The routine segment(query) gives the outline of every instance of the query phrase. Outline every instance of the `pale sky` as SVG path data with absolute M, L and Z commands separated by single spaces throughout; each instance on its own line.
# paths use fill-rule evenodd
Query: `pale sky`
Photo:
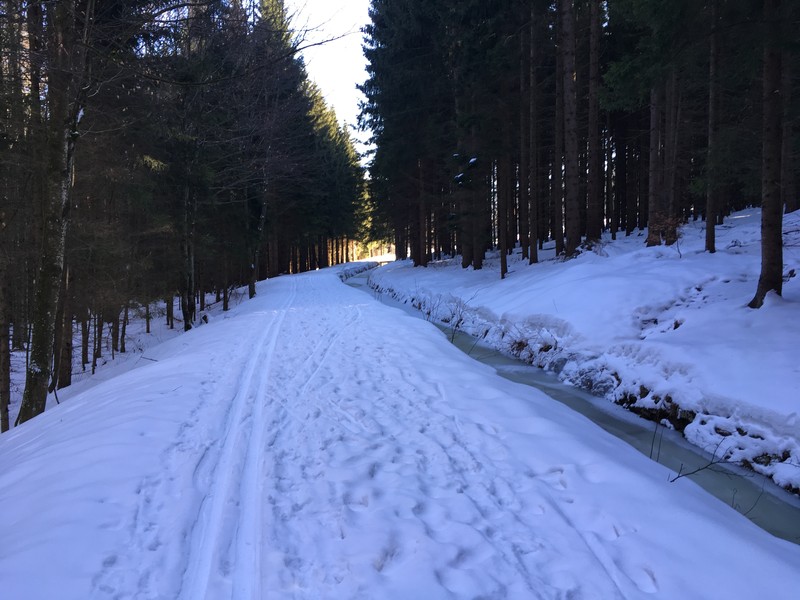
M 369 0 L 285 0 L 285 7 L 295 31 L 305 32 L 306 43 L 323 41 L 327 39 L 344 36 L 340 39 L 304 50 L 303 54 L 309 76 L 320 88 L 327 101 L 334 109 L 340 122 L 346 122 L 350 125 L 357 125 L 358 103 L 364 96 L 354 87 L 366 80 L 365 61 L 361 50 L 362 38 L 360 30 L 368 21 Z

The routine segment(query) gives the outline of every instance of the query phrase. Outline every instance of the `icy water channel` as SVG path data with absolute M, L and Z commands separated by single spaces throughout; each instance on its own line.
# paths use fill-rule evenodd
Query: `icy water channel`
M 609 402 L 577 388 L 560 383 L 555 375 L 521 362 L 479 342 L 473 337 L 441 325 L 437 325 L 457 347 L 474 359 L 493 368 L 504 378 L 539 389 L 553 399 L 580 413 L 608 432 L 629 444 L 648 457 L 666 467 L 664 477 L 671 479 L 680 471 L 686 473 L 709 464 L 713 456 L 688 443 L 680 433 L 661 427 Z M 719 464 L 703 469 L 688 477 L 718 499 L 733 507 L 763 529 L 778 537 L 800 545 L 800 499 L 780 488 L 765 477 L 735 466 Z M 376 293 L 367 286 L 368 273 L 347 279 L 347 284 L 368 294 L 387 305 L 401 309 L 411 315 L 422 318 L 422 314 L 412 307 Z M 672 485 L 681 485 L 681 479 Z

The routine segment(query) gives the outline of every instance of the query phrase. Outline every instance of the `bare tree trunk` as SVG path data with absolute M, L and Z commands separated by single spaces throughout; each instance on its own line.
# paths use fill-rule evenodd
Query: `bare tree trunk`
M 774 291 L 780 295 L 782 290 L 783 251 L 782 242 L 781 165 L 782 130 L 781 124 L 783 105 L 780 91 L 781 81 L 781 51 L 777 44 L 781 38 L 780 14 L 780 0 L 764 0 L 764 19 L 766 26 L 766 33 L 764 45 L 763 90 L 762 202 L 761 245 L 762 252 L 761 271 L 755 296 L 748 305 L 752 308 L 760 308 L 768 291 Z

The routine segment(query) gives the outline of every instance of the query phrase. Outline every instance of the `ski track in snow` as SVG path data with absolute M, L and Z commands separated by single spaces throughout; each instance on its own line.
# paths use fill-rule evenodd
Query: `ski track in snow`
M 380 532 L 385 540 L 366 558 L 339 556 L 332 546 L 348 547 L 347 538 L 375 531 L 370 514 L 390 513 L 400 520 L 411 520 L 435 544 L 446 548 L 448 558 L 433 571 L 444 595 L 468 593 L 456 571 L 477 569 L 487 558 L 487 546 L 517 572 L 505 574 L 524 583 L 526 597 L 555 597 L 552 586 L 537 575 L 543 568 L 527 557 L 539 551 L 534 523 L 527 523 L 524 514 L 528 501 L 522 496 L 513 471 L 499 472 L 471 447 L 483 448 L 501 460 L 508 452 L 486 429 L 466 433 L 458 418 L 438 412 L 436 406 L 447 406 L 443 387 L 429 382 L 426 390 L 419 390 L 419 376 L 398 355 L 373 355 L 379 364 L 355 364 L 347 357 L 360 355 L 359 306 L 347 307 L 354 315 L 343 318 L 335 313 L 342 308 L 322 310 L 316 319 L 287 319 L 280 343 L 312 339 L 317 328 L 324 330 L 303 364 L 291 372 L 277 372 L 270 387 L 283 392 L 267 405 L 267 467 L 263 474 L 267 514 L 247 522 L 251 532 L 264 523 L 264 563 L 255 565 L 264 582 L 259 590 L 243 589 L 232 597 L 252 598 L 284 593 L 297 598 L 315 594 L 314 583 L 321 579 L 334 589 L 366 562 L 377 576 L 391 569 L 392 563 L 411 553 L 396 530 Z M 584 542 L 613 580 L 622 576 L 603 553 L 600 543 Z M 396 496 L 398 477 L 415 471 L 418 488 L 408 497 Z M 547 519 L 561 518 L 571 529 L 572 525 L 558 505 L 565 501 L 546 494 Z M 321 291 L 308 290 L 304 300 L 311 306 L 325 304 Z M 484 590 L 494 597 L 506 596 L 505 583 L 497 581 L 495 587 Z M 445 523 L 460 522 L 458 537 Z M 498 521 L 514 520 L 512 527 L 498 527 Z M 359 589 L 352 589 L 344 597 L 359 596 Z M 259 545 L 254 531 L 251 544 Z M 336 326 L 344 320 L 348 322 L 343 329 Z M 568 544 L 585 541 L 579 537 Z
M 261 540 L 257 537 L 260 527 L 259 508 L 262 486 L 262 474 L 264 426 L 264 404 L 270 400 L 266 392 L 276 346 L 286 314 L 297 294 L 294 285 L 290 296 L 255 344 L 252 356 L 246 363 L 230 410 L 221 448 L 212 454 L 205 454 L 194 475 L 199 489 L 208 488 L 190 539 L 188 563 L 180 596 L 188 600 L 229 597 L 254 598 L 260 597 L 260 590 L 249 587 L 260 580 L 256 577 L 244 575 L 258 566 Z M 235 574 L 241 573 L 245 576 L 233 577 L 234 586 L 233 593 L 218 589 L 215 574 L 229 576 L 235 563 Z M 234 540 L 226 539 L 228 535 L 234 535 Z
M 658 567 L 629 546 L 619 547 L 621 537 L 637 533 L 636 525 L 615 519 L 593 493 L 608 475 L 592 471 L 591 461 L 518 456 L 507 440 L 510 433 L 475 413 L 461 411 L 433 367 L 420 371 L 418 357 L 431 349 L 405 347 L 402 339 L 393 341 L 391 325 L 369 311 L 387 310 L 356 290 L 331 294 L 332 275 L 280 278 L 290 289 L 281 308 L 247 316 L 256 322 L 235 354 L 214 358 L 214 379 L 203 383 L 204 392 L 164 457 L 164 474 L 145 478 L 139 489 L 139 505 L 129 529 L 130 549 L 107 558 L 94 582 L 95 597 L 151 599 L 372 598 L 640 598 L 660 591 Z M 546 419 L 525 417 L 524 434 L 539 436 L 546 449 L 552 426 Z M 216 409 L 218 431 L 204 431 L 208 424 Z M 164 521 L 177 513 L 185 516 L 175 524 Z M 483 397 L 488 388 L 477 379 Z
M 629 599 L 794 598 L 800 588 L 800 547 L 765 533 L 733 509 L 652 462 L 579 415 L 533 389 L 511 383 L 455 350 L 438 330 L 338 281 L 366 267 L 350 265 L 258 283 L 258 296 L 226 312 L 210 309 L 211 323 L 148 348 L 146 359 L 86 383 L 40 417 L 0 437 L 0 596 L 14 600 L 248 600 Z M 401 265 L 387 267 L 385 281 L 431 311 L 431 318 L 459 319 L 503 349 L 524 341 L 555 360 L 573 349 L 594 357 L 593 339 L 614 342 L 597 360 L 569 359 L 562 373 L 569 378 L 602 375 L 605 367 L 620 372 L 630 393 L 682 394 L 702 419 L 688 428 L 692 442 L 715 449 L 717 436 L 742 444 L 754 456 L 795 451 L 797 360 L 788 349 L 796 335 L 797 279 L 786 281 L 784 298 L 768 297 L 768 312 L 744 309 L 757 277 L 757 221 L 746 214 L 742 241 L 712 255 L 702 252 L 701 228 L 687 228 L 683 257 L 665 249 L 643 249 L 635 238 L 582 255 L 567 268 L 550 261 L 526 271 L 521 264 L 501 286 L 488 282 L 492 275 L 433 265 L 424 271 Z M 784 482 L 796 480 L 795 460 L 777 464 Z M 788 254 L 788 265 L 796 271 L 798 257 Z

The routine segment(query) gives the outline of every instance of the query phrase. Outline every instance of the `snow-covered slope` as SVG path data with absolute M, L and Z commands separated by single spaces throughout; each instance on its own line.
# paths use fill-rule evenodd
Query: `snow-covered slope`
M 148 360 L 67 400 L 0 438 L 0 596 L 15 600 L 155 599 L 390 598 L 789 598 L 800 588 L 800 547 L 770 536 L 687 480 L 670 483 L 664 469 L 543 394 L 508 381 L 454 349 L 440 331 L 339 282 L 335 269 L 262 282 L 254 299 L 196 329 L 148 350 Z
M 437 262 L 422 270 L 402 261 L 380 269 L 371 276 L 371 285 L 421 309 L 432 318 L 450 324 L 524 360 L 558 372 L 562 379 L 680 428 L 690 441 L 727 460 L 742 462 L 772 477 L 780 485 L 800 491 L 800 354 L 796 351 L 800 333 L 800 217 L 797 213 L 784 217 L 786 278 L 782 298 L 771 293 L 760 311 L 746 307 L 755 292 L 760 266 L 760 211 L 754 210 L 736 214 L 717 230 L 717 253 L 704 253 L 704 225 L 696 222 L 684 226 L 677 246 L 646 248 L 644 233 L 604 243 L 570 261 L 554 260 L 552 248 L 543 252 L 543 262 L 530 266 L 517 255 L 511 260 L 509 276 L 501 282 L 497 257 L 490 258 L 482 271 L 462 270 L 457 259 Z

